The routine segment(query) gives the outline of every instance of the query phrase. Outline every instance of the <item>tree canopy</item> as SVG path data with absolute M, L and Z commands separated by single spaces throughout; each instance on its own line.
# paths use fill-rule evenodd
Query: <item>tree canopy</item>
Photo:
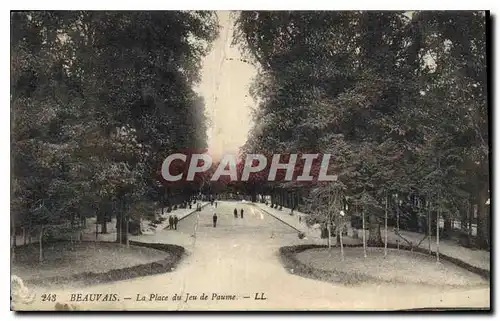
M 157 186 L 163 184 L 158 171 L 165 156 L 182 148 L 205 148 L 207 143 L 203 99 L 194 92 L 193 85 L 199 81 L 201 60 L 219 31 L 215 12 L 152 11 L 148 12 L 92 11 L 35 11 L 31 12 L 12 12 L 11 17 L 11 53 L 12 177 L 12 218 L 16 225 L 39 224 L 39 215 L 34 210 L 41 202 L 57 222 L 76 216 L 82 217 L 98 215 L 111 206 L 119 209 L 117 215 L 125 214 L 133 202 L 146 199 L 157 201 L 163 192 Z
M 466 211 L 464 203 L 477 204 L 478 237 L 483 247 L 488 245 L 488 214 L 484 205 L 489 196 L 489 142 L 487 97 L 486 28 L 487 17 L 485 12 L 460 11 L 385 12 L 363 11 L 328 12 L 246 11 L 241 13 L 237 21 L 237 41 L 260 67 L 252 92 L 259 104 L 254 114 L 255 125 L 243 150 L 247 152 L 294 153 L 316 152 L 333 154 L 332 161 L 345 188 L 345 193 L 373 216 L 370 237 L 375 244 L 380 242 L 378 211 L 383 205 L 387 194 L 397 193 L 415 208 L 424 203 L 431 203 L 450 218 L 457 216 L 459 211 Z

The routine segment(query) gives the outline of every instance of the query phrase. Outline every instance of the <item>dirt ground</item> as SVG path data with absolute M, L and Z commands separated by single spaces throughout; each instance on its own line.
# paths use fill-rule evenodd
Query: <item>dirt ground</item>
M 363 248 L 344 248 L 344 261 L 341 260 L 340 248 L 333 248 L 329 250 L 325 248 L 320 249 L 310 249 L 296 254 L 298 260 L 303 263 L 316 269 L 330 271 L 335 271 L 350 274 L 360 274 L 379 281 L 409 284 L 425 284 L 435 286 L 472 286 L 485 285 L 489 283 L 476 274 L 466 270 L 452 263 L 442 260 L 438 264 L 435 258 L 420 253 L 393 249 L 388 249 L 388 255 L 384 259 L 384 248 L 367 248 L 367 259 L 363 255 Z
M 167 258 L 169 254 L 163 251 L 143 247 L 122 245 L 114 243 L 97 242 L 99 243 L 89 242 L 74 243 L 66 242 L 58 242 L 53 244 L 47 244 L 44 248 L 44 262 L 39 264 L 39 249 L 38 244 L 33 244 L 16 248 L 16 253 L 15 262 L 11 267 L 11 273 L 20 277 L 24 280 L 46 278 L 54 276 L 67 276 L 84 272 L 94 272 L 96 273 L 158 261 Z

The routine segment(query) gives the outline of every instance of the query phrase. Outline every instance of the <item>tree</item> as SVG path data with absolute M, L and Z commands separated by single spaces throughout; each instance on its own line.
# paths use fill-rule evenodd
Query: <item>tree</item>
M 255 125 L 244 149 L 247 153 L 259 152 L 274 153 L 310 152 L 332 153 L 340 181 L 346 185 L 346 194 L 358 200 L 368 215 L 370 234 L 368 241 L 369 245 L 381 245 L 380 224 L 384 211 L 386 195 L 394 193 L 401 195 L 412 226 L 416 227 L 422 204 L 436 199 L 448 227 L 464 196 L 478 205 L 478 237 L 483 244 L 487 238 L 487 216 L 484 204 L 488 197 L 488 161 L 489 149 L 486 105 L 485 12 L 269 12 L 247 11 L 241 13 L 237 21 L 238 41 L 251 59 L 259 64 L 260 70 L 253 87 L 253 94 L 260 104 L 254 115 Z M 458 26 L 467 26 L 463 33 L 456 32 Z
M 101 218 L 111 208 L 115 209 L 121 232 L 125 227 L 130 207 L 135 202 L 148 199 L 158 179 L 157 172 L 165 155 L 179 148 L 202 147 L 206 145 L 205 122 L 203 115 L 203 103 L 191 87 L 199 78 L 198 73 L 201 59 L 218 32 L 214 12 L 141 12 L 39 11 L 12 13 L 11 108 L 13 119 L 12 150 L 14 191 L 12 209 L 16 224 L 32 224 L 30 208 L 42 200 L 50 213 L 65 213 L 50 224 L 74 219 L 75 210 L 80 217 L 96 215 Z M 125 242 L 127 233 L 122 233 L 118 241 Z

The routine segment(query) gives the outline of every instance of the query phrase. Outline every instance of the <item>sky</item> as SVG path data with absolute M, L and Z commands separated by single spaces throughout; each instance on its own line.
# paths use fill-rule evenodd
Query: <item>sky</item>
M 241 61 L 242 56 L 240 50 L 235 46 L 231 46 L 234 22 L 229 11 L 217 11 L 220 27 L 219 36 L 212 45 L 212 51 L 204 58 L 201 74 L 201 81 L 196 89 L 205 99 L 206 114 L 209 119 L 208 140 L 209 152 L 214 160 L 219 159 L 225 154 L 237 154 L 240 147 L 244 145 L 247 139 L 248 132 L 252 126 L 251 109 L 256 105 L 249 93 L 250 86 L 257 71 L 253 65 Z

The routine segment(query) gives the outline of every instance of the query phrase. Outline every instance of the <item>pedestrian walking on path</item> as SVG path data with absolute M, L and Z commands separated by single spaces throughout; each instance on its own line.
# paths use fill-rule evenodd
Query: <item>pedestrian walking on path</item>
M 169 229 L 172 229 L 174 225 L 174 220 L 171 214 L 169 217 Z
M 238 214 L 236 207 L 234 210 L 234 217 L 237 218 Z
M 175 214 L 173 221 L 174 225 L 174 229 L 177 230 L 177 226 L 178 222 L 179 221 L 177 216 Z
M 243 218 L 244 211 L 242 208 L 240 212 L 241 218 Z
M 215 208 L 217 208 L 217 201 L 215 201 Z
M 215 229 L 217 222 L 217 220 L 218 218 L 216 213 L 214 213 L 213 218 L 213 226 Z

